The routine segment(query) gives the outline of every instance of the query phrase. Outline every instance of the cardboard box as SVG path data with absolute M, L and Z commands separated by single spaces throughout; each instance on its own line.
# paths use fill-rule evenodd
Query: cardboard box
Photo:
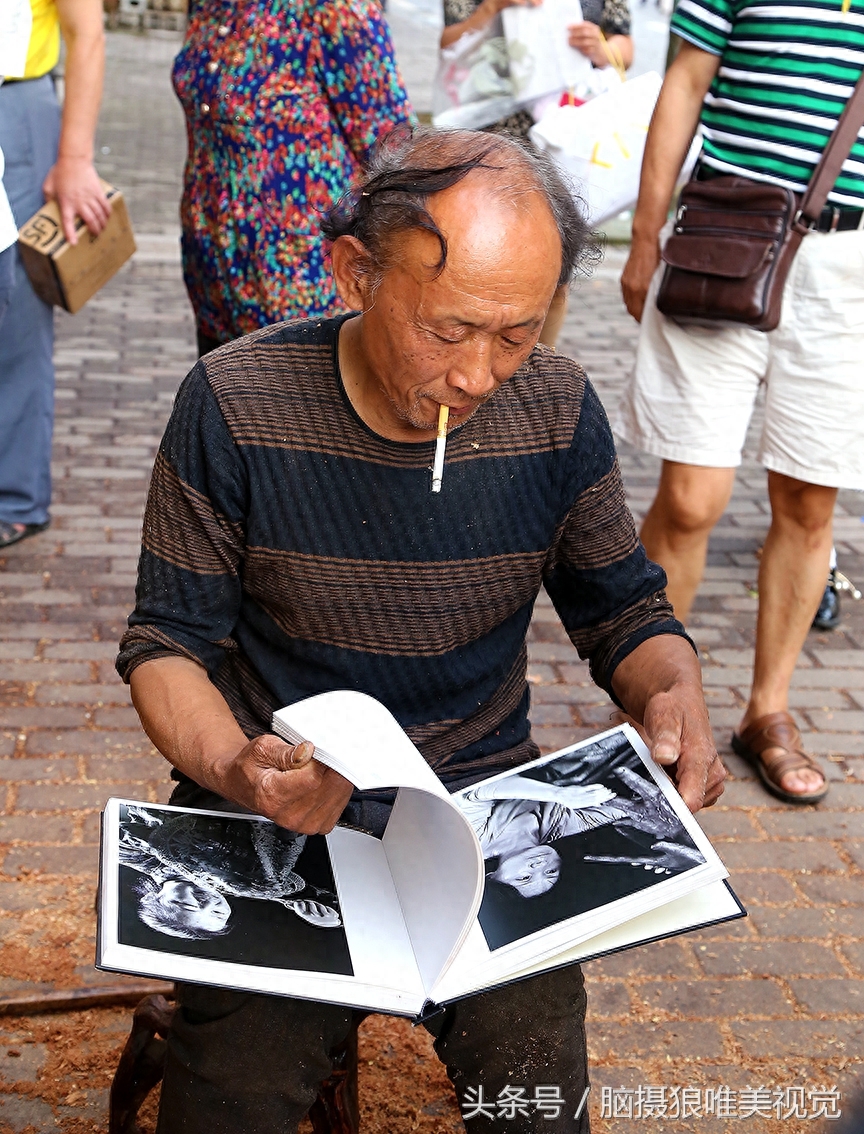
M 56 201 L 49 201 L 21 227 L 18 238 L 21 257 L 35 291 L 47 303 L 61 307 L 74 314 L 104 285 L 135 252 L 136 246 L 122 192 L 102 182 L 112 208 L 106 228 L 95 238 L 80 218 L 76 218 L 77 245 L 70 245 L 65 238 Z

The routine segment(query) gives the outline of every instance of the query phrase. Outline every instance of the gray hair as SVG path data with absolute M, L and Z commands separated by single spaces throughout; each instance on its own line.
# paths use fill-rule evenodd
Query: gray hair
M 437 271 L 443 271 L 447 258 L 447 241 L 427 209 L 428 198 L 453 186 L 475 171 L 483 172 L 496 196 L 515 197 L 532 192 L 540 193 L 550 209 L 560 237 L 562 258 L 558 286 L 568 283 L 579 270 L 595 259 L 598 249 L 590 229 L 575 203 L 573 189 L 548 155 L 505 135 L 423 127 L 412 130 L 399 128 L 384 137 L 375 150 L 362 185 L 344 196 L 324 218 L 321 230 L 330 243 L 347 234 L 356 238 L 368 249 L 373 276 L 378 278 L 387 265 L 390 239 L 397 232 L 419 227 L 437 238 L 441 251 Z

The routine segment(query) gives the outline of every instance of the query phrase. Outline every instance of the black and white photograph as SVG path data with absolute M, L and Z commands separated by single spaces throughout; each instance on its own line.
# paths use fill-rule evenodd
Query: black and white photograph
M 487 781 L 461 794 L 458 801 L 479 839 L 485 860 L 486 886 L 478 918 L 489 949 L 494 950 L 566 920 L 644 890 L 702 864 L 706 860 L 625 734 L 618 730 L 591 743 L 503 777 Z
M 118 846 L 119 874 L 119 910 L 118 939 L 121 944 L 212 960 L 352 976 L 353 970 L 326 840 L 321 836 L 298 835 L 265 821 L 206 813 L 189 813 L 138 804 L 121 805 Z

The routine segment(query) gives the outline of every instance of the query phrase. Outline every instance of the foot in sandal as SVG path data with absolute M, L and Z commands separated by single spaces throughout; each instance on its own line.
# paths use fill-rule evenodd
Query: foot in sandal
M 767 714 L 752 721 L 738 733 L 732 735 L 732 749 L 756 769 L 765 788 L 778 798 L 791 803 L 815 803 L 827 795 L 828 787 L 825 777 L 814 759 L 804 752 L 800 733 L 790 713 L 783 711 Z

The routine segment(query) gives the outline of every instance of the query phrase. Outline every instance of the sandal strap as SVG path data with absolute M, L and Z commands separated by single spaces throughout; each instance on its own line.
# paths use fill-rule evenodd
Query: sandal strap
M 777 783 L 789 772 L 805 770 L 817 771 L 824 780 L 824 775 L 816 762 L 803 750 L 800 732 L 789 712 L 775 712 L 764 716 L 752 722 L 740 735 L 740 741 L 760 758 L 768 776 Z

